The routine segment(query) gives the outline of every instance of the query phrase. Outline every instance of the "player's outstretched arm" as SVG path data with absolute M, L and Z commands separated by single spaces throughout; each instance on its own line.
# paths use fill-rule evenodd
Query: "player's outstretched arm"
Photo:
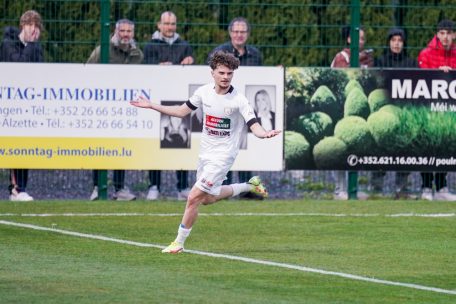
M 185 117 L 186 115 L 190 114 L 192 110 L 185 104 L 179 105 L 167 106 L 154 103 L 142 96 L 141 96 L 136 100 L 134 100 L 130 101 L 130 104 L 136 107 L 151 109 L 155 110 L 161 113 L 172 116 L 181 117 Z
M 256 122 L 250 128 L 253 134 L 258 137 L 261 138 L 270 138 L 275 136 L 281 133 L 281 131 L 279 130 L 274 130 L 266 131 L 260 124 Z
M 153 109 L 152 104 L 152 102 L 144 97 L 143 96 L 139 96 L 138 99 L 130 101 L 130 104 L 137 107 L 144 108 L 148 108 Z

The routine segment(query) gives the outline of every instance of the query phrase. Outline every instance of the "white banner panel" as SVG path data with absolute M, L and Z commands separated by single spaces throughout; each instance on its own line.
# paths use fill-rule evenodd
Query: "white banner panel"
M 105 65 L 18 63 L 0 63 L 0 168 L 80 169 L 176 169 L 195 170 L 201 134 L 200 114 L 196 111 L 181 121 L 174 121 L 167 116 L 154 111 L 132 107 L 128 102 L 140 95 L 146 96 L 154 102 L 170 105 L 184 103 L 198 86 L 213 81 L 208 66 Z M 241 67 L 236 71 L 232 84 L 239 91 L 245 94 L 254 107 L 255 98 L 267 98 L 272 105 L 273 119 L 266 124 L 282 130 L 284 123 L 284 70 L 280 67 Z M 259 139 L 249 132 L 232 170 L 283 170 L 283 136 L 265 140 Z M 181 124 L 176 134 L 167 133 L 171 125 Z

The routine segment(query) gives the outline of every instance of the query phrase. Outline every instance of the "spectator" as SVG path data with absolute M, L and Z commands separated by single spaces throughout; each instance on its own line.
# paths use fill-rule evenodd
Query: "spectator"
M 144 47 L 144 64 L 154 64 L 167 65 L 178 64 L 187 65 L 194 64 L 193 51 L 188 42 L 180 38 L 180 34 L 176 33 L 177 23 L 177 17 L 172 11 L 166 11 L 161 14 L 160 20 L 157 24 L 158 30 L 153 33 L 151 41 Z
M 111 37 L 109 49 L 109 63 L 118 64 L 140 64 L 143 59 L 143 53 L 136 45 L 134 38 L 134 23 L 127 19 L 122 19 L 117 21 L 114 34 Z M 129 201 L 137 199 L 125 186 L 125 170 L 114 170 L 113 175 L 113 182 L 115 190 L 114 199 L 121 201 Z M 90 197 L 92 201 L 98 199 L 98 170 L 93 170 L 93 177 L 94 189 Z M 100 63 L 100 55 L 101 47 L 97 46 L 88 59 L 87 63 Z
M 342 39 L 346 42 L 347 46 L 341 52 L 337 53 L 332 62 L 331 65 L 332 68 L 343 68 L 350 67 L 350 57 L 351 53 L 350 48 L 351 39 L 350 34 L 351 26 L 346 26 L 342 28 Z M 335 181 L 334 199 L 339 200 L 348 200 L 347 185 L 347 180 L 346 171 L 333 171 L 333 177 Z M 372 67 L 374 63 L 374 60 L 370 50 L 365 50 L 364 47 L 366 39 L 365 39 L 365 31 L 361 27 L 359 30 L 359 67 L 364 68 Z M 360 199 L 367 199 L 368 195 L 364 192 L 358 190 L 357 197 Z
M 350 34 L 351 29 L 349 25 L 342 28 L 342 39 L 346 42 L 347 46 L 341 52 L 337 53 L 332 62 L 331 65 L 332 68 L 343 68 L 350 67 L 350 57 L 351 53 L 350 48 L 351 39 Z M 374 61 L 372 54 L 372 50 L 365 50 L 364 47 L 366 39 L 364 29 L 360 27 L 359 32 L 359 67 L 366 68 L 373 67 Z
M 407 57 L 406 43 L 406 39 L 404 30 L 400 28 L 393 28 L 389 30 L 387 37 L 387 42 L 388 48 L 384 50 L 383 55 L 375 61 L 375 66 L 387 68 L 418 68 L 417 60 Z M 411 194 L 411 192 L 408 188 L 407 180 L 410 173 L 408 172 L 396 172 L 396 181 L 395 198 L 417 198 Z M 382 192 L 385 173 L 384 171 L 376 171 L 372 173 L 372 181 L 371 179 L 372 190 L 376 192 Z
M 250 25 L 246 19 L 242 17 L 235 17 L 230 23 L 228 27 L 229 35 L 231 40 L 215 48 L 210 54 L 208 58 L 215 52 L 221 50 L 233 54 L 240 60 L 241 66 L 262 66 L 262 57 L 260 51 L 255 47 L 247 44 L 247 42 L 251 32 L 251 28 Z
M 454 25 L 453 21 L 447 20 L 441 20 L 437 27 L 437 32 L 433 39 L 428 43 L 427 47 L 420 52 L 418 58 L 418 63 L 420 68 L 429 69 L 439 69 L 445 72 L 448 72 L 456 67 L 456 46 L 453 41 L 454 35 Z M 422 172 L 422 193 L 421 198 L 427 200 L 443 200 L 452 201 L 456 200 L 456 196 L 448 191 L 447 185 L 446 172 L 439 172 L 434 174 L 429 172 Z M 436 193 L 433 195 L 432 187 L 434 181 Z
M 375 65 L 376 67 L 395 68 L 417 68 L 418 65 L 416 60 L 408 57 L 406 47 L 406 39 L 404 30 L 400 28 L 393 28 L 389 30 L 387 37 L 387 42 L 388 48 L 384 50 L 384 52 L 382 56 L 376 60 Z
M 20 28 L 12 27 L 4 27 L 4 36 L 0 48 L 0 61 L 11 62 L 43 62 L 44 60 L 42 47 L 39 41 L 42 30 L 43 30 L 41 17 L 39 13 L 33 10 L 27 10 L 20 18 Z M 9 197 L 11 201 L 33 201 L 33 197 L 26 192 L 26 188 L 28 179 L 28 169 L 11 169 L 10 174 Z
M 180 34 L 176 33 L 177 23 L 177 17 L 172 11 L 166 11 L 161 14 L 160 20 L 157 24 L 158 30 L 153 33 L 151 41 L 144 47 L 144 64 L 151 64 L 170 65 L 177 64 L 187 65 L 194 64 L 193 51 L 188 42 L 180 38 Z M 148 193 L 146 197 L 147 200 L 157 200 L 160 194 L 161 174 L 161 170 L 150 170 L 149 175 L 150 185 Z M 188 171 L 180 170 L 176 172 L 177 182 L 178 200 L 186 200 L 190 190 L 188 186 Z
M 223 51 L 235 55 L 240 61 L 241 66 L 262 66 L 262 57 L 260 51 L 255 47 L 247 44 L 247 42 L 251 32 L 251 28 L 249 22 L 244 17 L 236 17 L 229 23 L 228 30 L 230 38 L 230 41 L 220 45 L 210 52 L 208 59 L 217 51 Z M 247 182 L 252 176 L 252 172 L 248 171 L 239 171 L 238 174 L 239 178 L 239 182 Z M 246 192 L 240 196 L 241 198 L 262 200 L 263 198 L 251 192 Z M 227 180 L 224 181 L 224 185 L 232 184 L 232 172 L 230 171 L 227 175 Z M 246 133 L 248 129 L 244 129 Z

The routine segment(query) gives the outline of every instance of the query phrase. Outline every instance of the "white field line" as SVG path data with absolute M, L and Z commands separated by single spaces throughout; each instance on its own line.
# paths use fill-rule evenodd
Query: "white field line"
M 199 216 L 204 216 L 208 217 L 215 216 L 231 216 L 235 217 L 250 216 L 258 216 L 279 217 L 283 216 L 287 217 L 298 216 L 306 216 L 313 217 L 311 216 L 330 217 L 419 217 L 432 218 L 455 217 L 456 213 L 404 213 L 390 214 L 368 213 L 364 214 L 358 213 L 351 214 L 337 213 L 301 213 L 296 213 L 199 213 Z M 182 213 L 0 213 L 0 217 L 111 217 L 147 216 L 158 217 L 171 217 L 182 216 Z
M 379 279 L 344 273 L 324 270 L 302 266 L 290 264 L 257 259 L 231 255 L 214 253 L 195 250 L 190 250 L 186 249 L 185 252 L 198 255 L 244 262 L 249 263 L 277 267 L 305 272 L 334 276 L 354 280 L 386 285 L 396 286 L 451 295 L 456 295 L 456 290 L 450 290 L 416 284 L 399 282 Z M 165 246 L 154 244 L 144 243 L 113 238 L 99 235 L 95 235 L 45 227 L 28 224 L 0 220 L 0 224 L 4 225 L 31 229 L 41 231 L 45 231 L 83 238 L 99 240 L 135 246 L 142 247 L 149 247 L 161 249 L 165 248 Z

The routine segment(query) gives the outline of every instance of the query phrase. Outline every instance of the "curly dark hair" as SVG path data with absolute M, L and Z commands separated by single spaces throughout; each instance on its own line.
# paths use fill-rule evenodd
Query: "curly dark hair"
M 215 51 L 211 56 L 208 63 L 212 70 L 214 70 L 220 65 L 226 66 L 227 67 L 233 70 L 237 69 L 239 67 L 240 63 L 239 59 L 234 56 L 233 54 L 222 51 Z

